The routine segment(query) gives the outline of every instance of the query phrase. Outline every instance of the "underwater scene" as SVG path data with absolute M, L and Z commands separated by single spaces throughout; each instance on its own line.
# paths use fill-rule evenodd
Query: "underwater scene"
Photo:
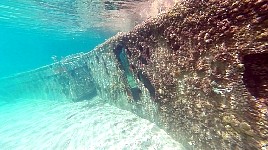
M 66 149 L 101 150 L 157 150 L 268 150 L 268 0 L 262 0 L 148 0 L 2 0 L 0 6 L 0 150 Z

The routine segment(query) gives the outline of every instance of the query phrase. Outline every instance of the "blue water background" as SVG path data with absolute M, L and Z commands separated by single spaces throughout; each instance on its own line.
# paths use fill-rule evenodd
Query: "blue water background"
M 59 60 L 61 57 L 80 52 L 87 52 L 93 49 L 97 45 L 103 42 L 108 38 L 115 34 L 117 32 L 101 28 L 86 26 L 80 23 L 88 18 L 81 18 L 83 13 L 90 14 L 87 10 L 82 11 L 78 13 L 77 10 L 80 9 L 75 7 L 76 1 L 68 0 L 51 1 L 49 0 L 44 1 L 26 0 L 4 0 L 0 2 L 0 78 L 3 77 L 12 75 L 12 74 L 30 70 L 52 63 L 53 61 L 51 57 L 57 56 Z
M 104 35 L 92 38 L 91 35 L 86 33 L 82 35 L 73 37 L 70 35 L 61 37 L 60 35 L 48 35 L 51 33 L 43 33 L 47 35 L 45 36 L 39 34 L 34 32 L 29 33 L 27 30 L 12 28 L 5 28 L 1 27 L 0 30 L 1 37 L 0 38 L 0 77 L 7 76 L 16 73 L 29 70 L 45 65 L 52 63 L 54 61 L 50 58 L 54 55 L 59 59 L 64 56 L 79 52 L 87 52 L 93 49 L 97 45 L 105 41 L 105 39 L 109 37 L 109 35 Z

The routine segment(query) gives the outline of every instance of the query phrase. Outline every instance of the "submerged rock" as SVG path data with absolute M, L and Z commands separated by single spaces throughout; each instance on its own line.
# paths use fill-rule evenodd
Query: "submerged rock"
M 205 1 L 192 0 L 179 2 L 172 10 L 168 12 L 137 26 L 134 30 L 126 34 L 120 33 L 88 53 L 70 62 L 83 62 L 78 64 L 70 63 L 65 65 L 67 70 L 60 75 L 49 71 L 49 67 L 33 71 L 20 76 L 4 80 L 17 80 L 21 78 L 31 81 L 42 78 L 42 82 L 46 82 L 48 78 L 54 78 L 53 83 L 62 84 L 54 89 L 48 84 L 43 85 L 30 82 L 19 84 L 26 89 L 33 85 L 40 90 L 47 86 L 50 93 L 59 92 L 58 87 L 65 89 L 64 96 L 76 98 L 72 95 L 87 93 L 87 88 L 96 88 L 98 95 L 104 99 L 109 99 L 108 102 L 121 108 L 129 110 L 155 123 L 166 131 L 177 140 L 183 143 L 187 148 L 202 149 L 266 149 L 268 144 L 268 61 L 268 6 L 266 0 L 241 0 L 235 1 L 231 0 L 221 1 L 217 0 Z M 79 64 L 91 69 L 83 73 L 67 75 L 75 68 L 70 66 Z M 133 92 L 133 84 L 140 92 Z M 37 74 L 31 79 L 25 78 L 33 74 Z M 47 75 L 40 74 L 43 70 Z M 117 49 L 120 44 L 120 53 Z M 6 87 L 9 84 L 1 84 Z

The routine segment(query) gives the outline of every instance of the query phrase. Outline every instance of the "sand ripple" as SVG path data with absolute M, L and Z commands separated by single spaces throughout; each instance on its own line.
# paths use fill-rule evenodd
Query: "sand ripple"
M 17 149 L 22 150 L 41 149 L 39 150 L 54 149 L 60 150 L 63 149 L 81 149 L 120 150 L 159 149 L 163 149 L 176 150 L 183 149 L 180 143 L 175 141 L 162 130 L 155 125 L 146 120 L 139 117 L 127 111 L 122 110 L 110 105 L 100 102 L 98 96 L 91 101 L 86 101 L 74 103 L 66 102 L 61 102 L 38 100 L 23 100 L 13 103 L 0 106 L 0 146 L 2 150 L 10 150 Z

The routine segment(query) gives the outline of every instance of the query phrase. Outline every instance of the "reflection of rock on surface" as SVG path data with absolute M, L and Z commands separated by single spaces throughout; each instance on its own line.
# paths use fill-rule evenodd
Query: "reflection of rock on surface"
M 106 28 L 113 31 L 117 31 L 123 32 L 131 30 L 136 25 L 143 22 L 149 18 L 156 17 L 160 13 L 165 12 L 174 6 L 175 2 L 181 1 L 179 0 L 143 0 L 137 1 L 133 0 L 125 1 L 124 0 L 120 1 L 112 0 L 100 2 L 96 1 L 90 2 L 87 0 L 77 1 L 78 11 L 78 16 L 83 20 L 79 22 L 80 26 L 84 28 L 93 27 L 99 27 Z M 97 14 L 96 12 L 102 12 Z
M 172 8 L 175 4 L 176 3 L 180 2 L 182 0 L 152 0 L 145 3 L 146 4 L 139 6 L 141 7 L 137 8 L 137 11 L 135 12 L 139 12 L 139 14 L 142 19 L 143 20 L 147 20 L 145 19 L 150 18 L 155 17 L 161 13 L 167 12 L 170 8 Z

